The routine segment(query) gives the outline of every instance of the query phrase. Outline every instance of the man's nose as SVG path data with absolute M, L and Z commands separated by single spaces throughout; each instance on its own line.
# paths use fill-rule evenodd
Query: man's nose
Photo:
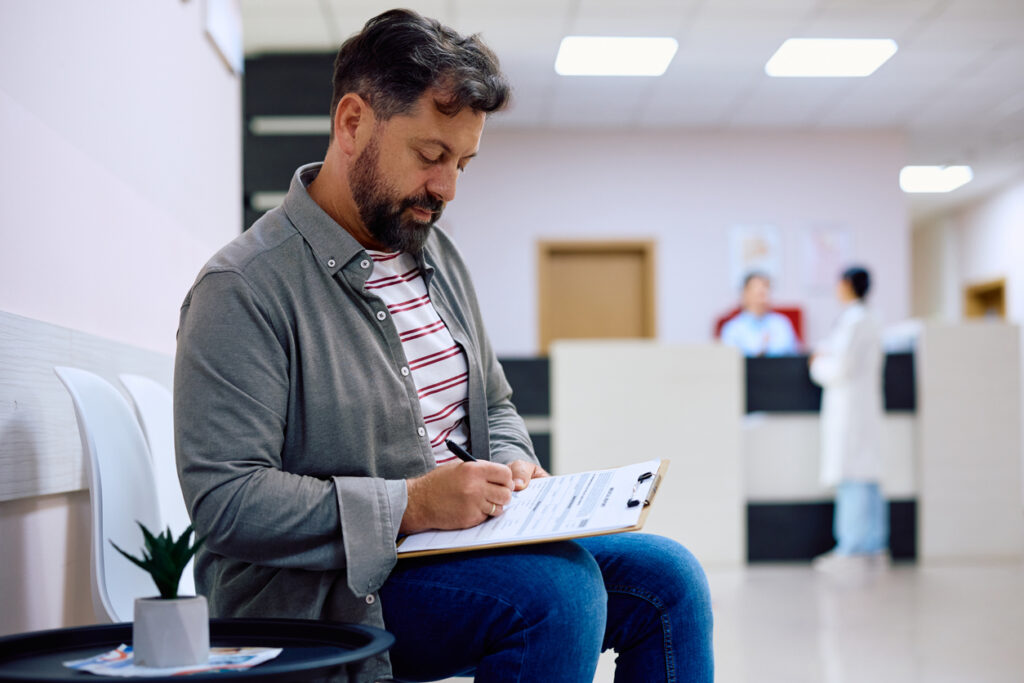
M 454 199 L 456 191 L 456 185 L 459 173 L 457 166 L 444 164 L 435 167 L 428 181 L 426 189 L 430 194 L 446 203 L 450 202 Z

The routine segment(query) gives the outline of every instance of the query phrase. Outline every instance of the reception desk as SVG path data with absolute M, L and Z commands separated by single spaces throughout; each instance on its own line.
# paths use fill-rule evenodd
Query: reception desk
M 557 341 L 550 358 L 502 359 L 541 460 L 554 473 L 611 467 L 651 457 L 670 457 L 673 464 L 646 529 L 678 539 L 708 565 L 729 565 L 747 562 L 805 560 L 830 548 L 833 492 L 819 483 L 820 391 L 809 379 L 806 358 L 745 359 L 732 349 L 717 345 L 660 345 L 653 341 Z M 1019 332 L 1015 326 L 995 324 L 925 325 L 914 354 L 898 353 L 886 356 L 882 487 L 891 507 L 891 551 L 898 560 L 947 561 L 1024 557 L 1024 517 L 1021 500 L 1021 418 Z
M 747 558 L 750 562 L 805 560 L 832 548 L 833 491 L 819 482 L 821 390 L 809 377 L 807 356 L 745 359 L 746 414 L 743 420 L 742 444 L 747 521 Z M 885 410 L 882 441 L 884 470 L 881 484 L 890 508 L 890 549 L 894 558 L 908 560 L 916 558 L 915 416 L 916 390 L 913 355 L 909 353 L 887 354 L 884 366 L 883 386 Z

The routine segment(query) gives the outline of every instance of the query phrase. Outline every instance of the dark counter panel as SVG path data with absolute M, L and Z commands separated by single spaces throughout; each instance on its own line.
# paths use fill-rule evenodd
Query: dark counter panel
M 806 561 L 833 548 L 835 543 L 832 531 L 834 502 L 794 502 L 790 503 L 748 503 L 747 508 L 747 553 L 749 562 L 790 561 Z M 890 520 L 890 552 L 895 560 L 916 560 L 916 500 L 894 500 L 889 502 Z
M 811 381 L 808 368 L 808 360 L 806 356 L 792 357 L 762 357 L 746 358 L 746 412 L 768 411 L 773 412 L 816 412 L 820 411 L 821 389 Z
M 759 357 L 746 359 L 746 412 L 819 412 L 821 402 L 821 388 L 811 381 L 807 356 L 788 357 Z M 913 354 L 909 353 L 887 354 L 883 375 L 885 410 L 889 412 L 913 412 L 916 408 L 916 398 Z
M 912 353 L 888 353 L 884 371 L 885 407 L 888 412 L 894 412 L 899 411 L 912 412 L 916 411 L 916 378 L 914 368 L 914 357 Z
M 541 466 L 547 471 L 551 472 L 551 457 L 550 450 L 551 438 L 549 433 L 530 433 L 530 437 L 534 448 L 534 452 L 538 459 Z
M 549 361 L 547 357 L 537 357 L 535 358 L 505 358 L 500 360 L 506 376 L 513 390 L 512 400 L 521 415 L 538 416 L 548 416 L 550 412 L 550 384 Z

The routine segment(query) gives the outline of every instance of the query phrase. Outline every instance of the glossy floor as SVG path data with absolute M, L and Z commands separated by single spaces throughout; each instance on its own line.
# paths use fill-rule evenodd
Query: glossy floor
M 835 579 L 815 573 L 808 565 L 776 566 L 756 565 L 737 572 L 710 572 L 715 620 L 716 682 L 729 683 L 1024 683 L 1024 565 L 1018 564 L 926 567 L 900 564 L 871 577 Z M 605 657 L 596 681 L 612 681 L 612 663 Z
M 1024 564 L 993 563 L 984 565 L 923 567 L 904 563 L 866 577 L 848 576 L 839 579 L 816 573 L 807 565 L 756 565 L 737 571 L 709 571 L 715 620 L 716 683 L 1024 683 Z M 612 683 L 614 676 L 614 653 L 604 653 L 594 683 Z

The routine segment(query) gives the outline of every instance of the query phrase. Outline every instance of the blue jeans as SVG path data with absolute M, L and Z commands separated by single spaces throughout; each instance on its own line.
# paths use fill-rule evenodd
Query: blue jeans
M 878 483 L 861 481 L 843 481 L 837 487 L 834 521 L 834 534 L 837 540 L 836 553 L 842 555 L 881 553 L 888 547 L 889 533 L 888 505 L 882 496 Z
M 600 651 L 611 648 L 616 651 L 616 682 L 713 681 L 712 618 L 707 580 L 697 560 L 683 546 L 660 536 L 626 533 L 578 540 L 401 560 L 380 592 L 385 624 L 397 641 L 389 652 L 396 679 L 410 681 L 430 681 L 458 675 L 474 675 L 478 682 L 508 681 L 565 683 L 592 682 Z

